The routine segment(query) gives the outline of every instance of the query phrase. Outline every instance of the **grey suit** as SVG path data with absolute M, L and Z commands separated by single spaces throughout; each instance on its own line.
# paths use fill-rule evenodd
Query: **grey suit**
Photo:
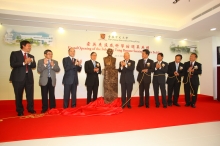
M 58 67 L 58 62 L 55 60 L 51 60 L 54 62 L 54 66 L 50 68 L 50 78 L 49 75 L 49 70 L 47 65 L 44 65 L 44 59 L 42 59 L 38 61 L 37 68 L 38 73 L 40 73 L 39 85 L 41 86 L 42 104 L 42 112 L 46 112 L 48 108 L 48 91 L 49 93 L 49 99 L 50 109 L 55 108 L 56 106 L 54 91 L 55 86 L 56 82 L 56 72 L 59 72 L 60 70 L 59 65 Z
M 39 85 L 44 86 L 48 83 L 48 69 L 49 68 L 45 67 L 44 63 L 44 59 L 42 59 L 38 61 L 37 68 L 38 73 L 40 73 Z M 59 65 L 58 67 L 58 62 L 56 60 L 52 60 L 54 63 L 55 64 L 53 68 L 52 67 L 50 73 L 52 81 L 52 85 L 55 86 L 56 82 L 56 72 L 59 72 L 60 70 Z

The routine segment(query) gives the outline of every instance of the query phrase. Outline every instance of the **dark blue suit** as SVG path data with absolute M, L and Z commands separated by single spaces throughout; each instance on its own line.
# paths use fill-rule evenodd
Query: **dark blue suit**
M 101 74 L 101 68 L 100 63 L 98 67 L 97 65 L 98 61 L 94 61 L 96 62 L 96 68 L 99 68 L 99 72 L 94 72 L 94 68 L 95 68 L 93 63 L 92 60 L 87 60 L 89 61 L 86 61 L 84 66 L 85 68 L 85 72 L 87 75 L 86 79 L 85 84 L 87 87 L 87 103 L 88 105 L 91 101 L 91 96 L 93 93 L 93 100 L 94 102 L 97 98 L 98 90 L 99 83 L 99 79 L 98 74 Z
M 119 64 L 119 68 L 118 70 L 121 74 L 120 78 L 121 90 L 121 94 L 122 104 L 123 106 L 126 102 L 126 93 L 127 95 L 127 100 L 129 100 L 127 104 L 127 106 L 130 106 L 130 101 L 131 95 L 133 88 L 133 84 L 135 83 L 134 74 L 133 74 L 135 67 L 135 61 L 131 60 L 128 60 L 127 65 L 127 67 L 125 67 L 121 68 L 121 64 Z
M 166 88 L 165 90 L 166 79 L 165 75 L 167 72 L 168 68 L 168 64 L 166 62 L 162 61 L 161 64 L 161 68 L 156 70 L 155 68 L 154 71 L 153 82 L 154 94 L 155 102 L 156 106 L 160 107 L 159 96 L 159 89 L 160 87 L 162 98 L 162 100 L 163 106 L 167 106 L 166 97 Z M 155 67 L 158 62 L 155 62 L 154 65 Z
M 70 95 L 70 91 L 72 95 L 72 100 L 71 107 L 75 107 L 76 105 L 76 93 L 78 82 L 78 72 L 82 71 L 81 70 L 81 67 L 77 65 L 73 64 L 73 63 L 70 57 L 65 57 L 67 58 L 63 58 L 63 66 L 65 71 L 62 83 L 64 84 L 64 103 L 63 107 L 66 108 L 68 108 L 69 104 Z M 74 59 L 74 62 L 76 62 L 76 59 Z
M 178 104 L 179 93 L 180 91 L 181 82 L 181 78 L 184 74 L 184 65 L 181 63 L 180 62 L 177 70 L 176 67 L 176 62 L 174 61 L 175 62 L 170 62 L 168 66 L 168 70 L 167 74 L 168 74 L 167 80 L 168 90 L 168 104 L 170 105 L 174 104 Z M 174 73 L 176 70 L 179 74 L 179 76 L 175 76 Z M 173 99 L 172 101 L 172 97 L 173 95 Z
M 25 89 L 27 102 L 27 110 L 30 111 L 34 110 L 33 92 L 34 86 L 34 81 L 32 69 L 36 67 L 36 65 L 35 60 L 33 55 L 29 54 L 26 56 L 31 58 L 34 60 L 29 64 L 31 65 L 27 65 L 27 67 L 28 71 L 26 73 L 26 67 L 24 64 L 23 66 L 24 58 L 23 54 L 21 50 L 18 51 L 14 51 L 11 53 L 10 60 L 10 66 L 12 67 L 12 71 L 10 77 L 10 81 L 12 82 L 14 89 L 16 104 L 16 111 L 19 113 L 23 113 L 24 109 L 22 103 L 23 90 Z
M 195 61 L 194 65 L 193 66 L 194 71 L 190 77 L 188 71 L 188 70 L 190 66 L 190 61 L 184 63 L 184 76 L 183 81 L 184 85 L 185 99 L 186 105 L 191 105 L 189 104 L 195 105 L 197 100 L 197 95 L 199 84 L 200 86 L 199 75 L 203 74 L 202 73 L 202 65 L 199 63 Z M 191 100 L 190 98 L 190 93 L 193 93 L 192 98 Z

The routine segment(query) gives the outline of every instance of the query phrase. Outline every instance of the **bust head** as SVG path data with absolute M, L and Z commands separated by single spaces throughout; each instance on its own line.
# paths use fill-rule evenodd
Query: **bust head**
M 108 56 L 112 56 L 113 52 L 114 51 L 110 48 L 108 48 L 107 52 Z

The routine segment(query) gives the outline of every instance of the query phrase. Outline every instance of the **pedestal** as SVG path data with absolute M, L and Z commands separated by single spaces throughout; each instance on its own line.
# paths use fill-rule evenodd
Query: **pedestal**
M 104 72 L 104 99 L 105 103 L 110 103 L 115 100 L 118 96 L 118 70 L 116 69 L 105 69 L 103 70 Z

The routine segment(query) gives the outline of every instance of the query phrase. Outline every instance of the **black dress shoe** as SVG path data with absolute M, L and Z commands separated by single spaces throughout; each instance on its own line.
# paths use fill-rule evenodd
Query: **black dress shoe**
M 131 109 L 131 106 L 130 105 L 126 106 L 130 109 Z
M 142 107 L 144 105 L 138 105 L 138 107 Z
M 180 107 L 180 104 L 176 103 L 174 104 L 173 105 Z
M 159 105 L 156 105 L 156 108 L 159 108 Z
M 28 113 L 34 114 L 37 112 L 35 110 L 31 110 L 27 112 L 30 112 Z
M 163 106 L 163 108 L 167 108 L 167 106 Z
M 172 103 L 169 103 L 168 106 L 172 106 Z
M 41 113 L 46 113 L 48 111 L 46 110 L 42 110 Z
M 71 105 L 71 108 L 75 108 L 76 106 L 77 105 L 73 105 L 72 107 Z
M 195 104 L 192 104 L 191 106 L 192 108 L 196 108 Z
M 18 116 L 24 116 L 23 112 L 19 113 L 18 112 Z
M 189 104 L 185 104 L 186 107 L 189 107 L 191 105 Z
M 149 105 L 146 105 L 146 108 L 149 108 Z

